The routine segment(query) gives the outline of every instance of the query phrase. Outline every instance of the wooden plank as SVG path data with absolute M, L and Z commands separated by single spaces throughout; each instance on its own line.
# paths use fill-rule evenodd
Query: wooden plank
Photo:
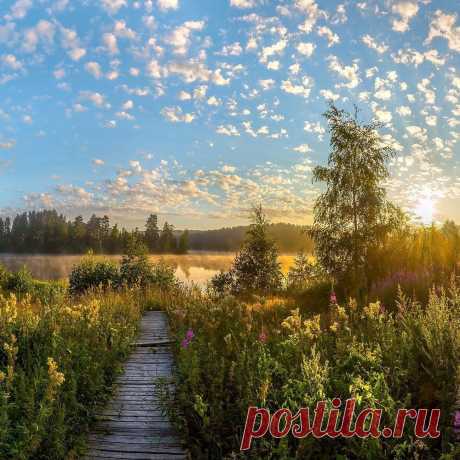
M 169 339 L 167 322 L 167 318 L 164 312 L 147 312 L 142 319 L 140 331 L 135 347 L 125 364 L 123 372 L 118 376 L 113 396 L 107 405 L 96 410 L 96 422 L 88 440 L 88 451 L 85 458 L 92 459 L 155 459 L 188 459 L 188 453 L 183 447 L 180 439 L 166 414 L 158 393 L 159 387 L 158 379 L 166 380 L 169 391 L 174 391 L 173 376 L 174 363 L 170 346 L 173 342 Z M 174 401 L 169 402 L 174 406 Z

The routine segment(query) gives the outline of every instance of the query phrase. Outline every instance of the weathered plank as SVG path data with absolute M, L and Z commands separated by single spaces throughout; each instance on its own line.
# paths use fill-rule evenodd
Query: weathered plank
M 95 426 L 88 439 L 88 448 L 85 459 L 178 460 L 188 459 L 188 455 L 176 431 L 164 412 L 157 393 L 158 379 L 168 382 L 168 387 L 173 390 L 171 382 L 173 367 L 173 357 L 169 346 L 171 342 L 168 333 L 167 316 L 162 312 L 148 312 L 143 317 L 138 338 L 133 351 L 124 366 L 124 370 L 117 380 L 112 400 L 104 407 L 97 410 Z

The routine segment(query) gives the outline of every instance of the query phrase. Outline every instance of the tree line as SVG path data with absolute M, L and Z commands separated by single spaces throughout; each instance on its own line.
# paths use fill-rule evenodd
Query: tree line
M 144 244 L 150 253 L 186 253 L 189 248 L 189 233 L 186 229 L 178 235 L 171 224 L 164 222 L 163 227 L 159 228 L 157 215 L 151 214 L 146 221 L 145 230 L 119 228 L 117 224 L 111 225 L 109 217 L 105 215 L 101 218 L 93 214 L 86 223 L 81 215 L 71 221 L 55 210 L 42 210 L 19 213 L 13 218 L 0 218 L 0 252 L 60 254 L 67 253 L 85 253 L 89 251 L 99 254 L 118 254 L 126 252 L 126 249 L 134 244 Z

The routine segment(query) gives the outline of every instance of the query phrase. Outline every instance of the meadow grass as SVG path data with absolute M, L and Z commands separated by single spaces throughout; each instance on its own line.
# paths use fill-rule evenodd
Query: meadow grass
M 111 384 L 130 348 L 130 344 L 135 334 L 141 311 L 137 296 L 132 292 L 126 290 L 122 292 L 91 292 L 75 300 L 63 294 L 43 301 L 25 294 L 18 300 L 14 294 L 3 293 L 0 297 L 0 458 L 23 459 L 52 459 L 77 458 L 83 444 L 83 436 L 91 422 L 95 407 L 108 396 Z
M 287 294 L 243 300 L 232 297 L 218 298 L 196 291 L 185 291 L 167 308 L 176 339 L 178 411 L 172 413 L 188 435 L 188 443 L 194 458 L 321 459 L 335 458 L 340 459 L 456 459 L 460 453 L 454 442 L 452 423 L 460 361 L 460 291 L 454 282 L 448 290 L 432 290 L 424 306 L 399 293 L 396 310 L 388 311 L 379 301 L 362 306 L 340 298 L 318 314 L 313 304 L 305 304 Z M 314 439 L 310 437 L 300 440 L 289 437 L 281 439 L 266 438 L 254 440 L 252 450 L 243 454 L 239 450 L 247 410 L 249 406 L 267 407 L 273 412 L 279 408 L 290 408 L 294 414 L 301 407 L 314 408 L 318 400 L 332 401 L 334 397 L 357 399 L 357 409 L 371 407 L 384 409 L 383 427 L 386 422 L 391 426 L 398 408 L 441 408 L 440 439 L 415 439 L 409 423 L 402 439 Z

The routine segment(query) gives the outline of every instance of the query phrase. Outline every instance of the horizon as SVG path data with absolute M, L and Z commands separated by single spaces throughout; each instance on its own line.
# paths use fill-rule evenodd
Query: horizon
M 180 229 L 209 230 L 248 224 L 247 213 L 250 204 L 261 202 L 273 223 L 311 224 L 312 204 L 322 188 L 311 181 L 313 167 L 327 161 L 329 138 L 323 114 L 329 99 L 350 112 L 357 103 L 363 120 L 377 119 L 386 126 L 380 131 L 385 139 L 397 152 L 389 167 L 392 176 L 386 185 L 389 198 L 426 224 L 448 220 L 460 221 L 459 129 L 460 121 L 460 6 L 446 0 L 369 1 L 352 4 L 309 0 L 280 1 L 238 0 L 187 2 L 183 0 L 69 2 L 65 0 L 7 1 L 0 22 L 0 215 L 9 215 L 34 209 L 53 208 L 69 217 L 107 214 L 112 221 L 129 229 L 143 226 L 146 216 L 152 212 Z

